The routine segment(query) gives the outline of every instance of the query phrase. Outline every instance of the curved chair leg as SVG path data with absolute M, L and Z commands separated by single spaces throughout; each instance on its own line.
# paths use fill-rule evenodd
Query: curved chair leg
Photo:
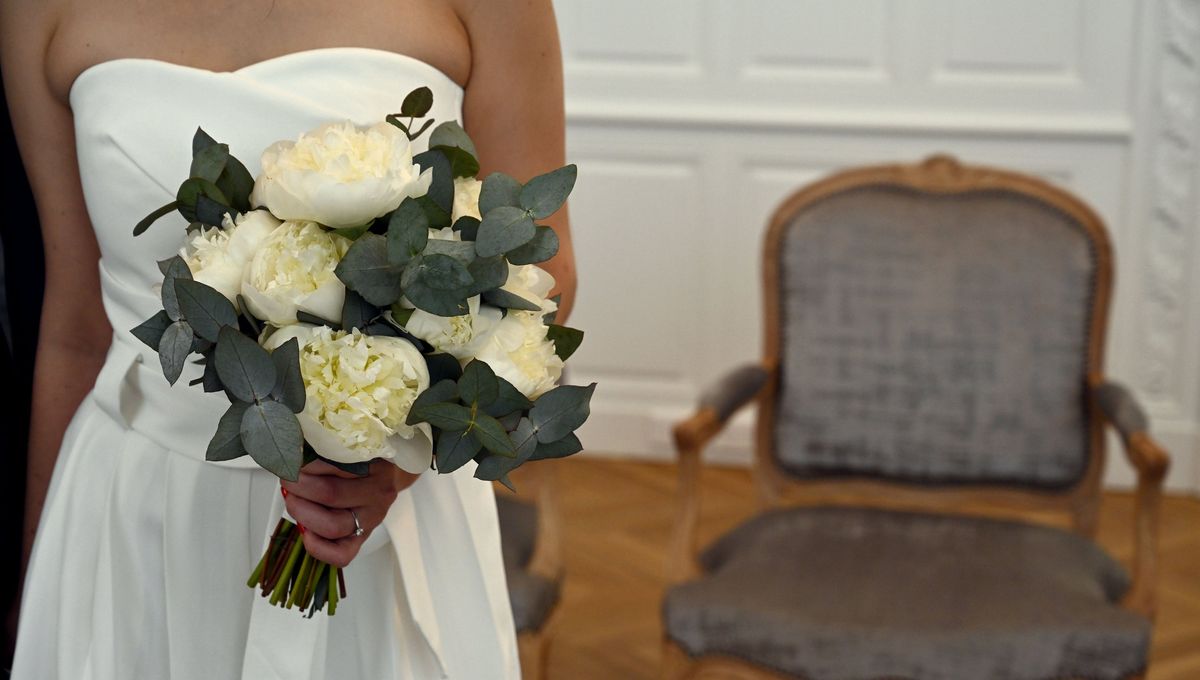
M 679 645 L 669 640 L 665 640 L 663 646 L 663 652 L 660 676 L 661 680 L 682 680 L 691 674 L 694 662 Z
M 523 680 L 544 680 L 548 648 L 548 640 L 543 630 L 536 632 L 523 632 L 518 635 L 518 646 Z

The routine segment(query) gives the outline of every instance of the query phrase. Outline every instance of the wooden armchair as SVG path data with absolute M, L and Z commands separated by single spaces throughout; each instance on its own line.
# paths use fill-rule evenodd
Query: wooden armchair
M 919 164 L 851 169 L 801 189 L 780 206 L 770 223 L 764 251 L 765 347 L 763 362 L 737 369 L 704 395 L 697 413 L 675 427 L 680 473 L 680 508 L 669 560 L 670 585 L 663 605 L 666 677 L 977 679 L 1137 678 L 1145 672 L 1154 612 L 1158 511 L 1168 455 L 1148 437 L 1146 419 L 1129 392 L 1101 376 L 1112 275 L 1110 244 L 1102 220 L 1078 198 L 1033 177 L 935 156 Z M 695 543 L 701 450 L 739 408 L 753 401 L 758 407 L 754 475 L 764 511 L 697 554 Z M 1104 458 L 1103 425 L 1113 424 L 1138 475 L 1133 578 L 1094 542 Z

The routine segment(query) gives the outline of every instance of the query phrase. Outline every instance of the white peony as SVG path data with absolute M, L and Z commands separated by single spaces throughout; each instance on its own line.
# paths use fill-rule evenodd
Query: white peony
M 534 399 L 555 386 L 561 377 L 563 362 L 556 354 L 554 343 L 546 338 L 547 326 L 542 320 L 542 312 L 510 311 L 479 344 L 479 348 L 475 356 L 488 364 L 497 375 L 505 379 L 530 399 Z
M 348 121 L 323 125 L 302 135 L 295 141 L 280 141 L 267 148 L 261 159 L 262 171 L 256 180 L 251 198 L 254 205 L 264 206 L 281 219 L 311 220 L 333 228 L 353 227 L 364 224 L 397 208 L 404 198 L 426 195 L 432 180 L 432 169 L 423 170 L 413 163 L 410 142 L 400 130 L 386 122 L 361 129 Z
M 479 208 L 479 198 L 482 185 L 481 181 L 473 177 L 462 177 L 454 180 L 453 204 L 452 209 L 452 221 L 456 222 L 460 217 L 470 216 L 481 220 Z
M 430 467 L 433 447 L 431 427 L 425 422 L 411 427 L 405 423 L 416 397 L 429 387 L 430 378 L 425 360 L 418 349 L 408 340 L 388 336 L 366 335 L 356 329 L 350 332 L 335 331 L 326 326 L 295 324 L 277 329 L 263 344 L 271 351 L 295 336 L 300 344 L 300 366 L 306 393 L 305 408 L 298 416 L 305 438 L 321 456 L 342 463 L 364 462 L 376 458 L 388 459 L 409 473 L 420 473 Z
M 238 216 L 235 221 L 226 214 L 223 228 L 210 227 L 201 229 L 188 237 L 179 254 L 186 262 L 194 280 L 201 282 L 215 289 L 236 305 L 236 295 L 240 292 L 245 267 L 258 247 L 281 223 L 266 211 L 256 210 Z
M 296 323 L 298 309 L 328 320 L 340 320 L 345 296 L 345 286 L 337 277 L 334 270 L 351 245 L 351 241 L 310 221 L 286 221 L 274 230 L 260 245 L 244 270 L 241 291 L 251 312 L 257 317 L 278 326 Z
M 406 330 L 434 346 L 437 350 L 451 354 L 462 362 L 466 362 L 475 356 L 481 342 L 486 338 L 489 331 L 501 320 L 502 314 L 500 309 L 489 305 L 481 305 L 479 295 L 468 299 L 468 314 L 459 316 L 449 317 L 438 316 L 416 308 L 405 325 Z
M 555 280 L 550 273 L 533 264 L 525 265 L 514 265 L 510 263 L 507 281 L 501 288 L 506 291 L 539 305 L 542 315 L 557 311 L 557 303 L 547 297 L 555 284 Z

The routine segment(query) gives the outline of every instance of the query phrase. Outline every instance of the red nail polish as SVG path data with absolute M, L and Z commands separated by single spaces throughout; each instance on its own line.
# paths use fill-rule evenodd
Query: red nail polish
M 288 496 L 288 492 L 286 488 L 281 487 L 280 489 L 282 497 L 285 498 Z
M 306 529 L 305 528 L 302 524 L 297 524 L 299 530 L 302 535 L 306 533 Z

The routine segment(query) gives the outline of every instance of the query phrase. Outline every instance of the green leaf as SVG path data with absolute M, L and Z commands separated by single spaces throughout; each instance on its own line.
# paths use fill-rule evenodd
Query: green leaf
M 473 157 L 477 156 L 476 148 L 466 131 L 455 121 L 447 121 L 440 124 L 432 131 L 429 142 L 429 148 L 443 147 L 456 148 L 465 151 Z
M 436 466 L 439 473 L 446 474 L 453 472 L 461 467 L 475 456 L 481 450 L 481 445 L 472 432 L 463 430 L 457 431 L 442 430 L 437 437 L 436 448 Z
M 385 237 L 375 234 L 367 233 L 353 243 L 335 269 L 335 274 L 348 288 L 357 292 L 370 303 L 379 307 L 385 307 L 396 301 L 401 295 L 401 278 L 402 270 L 391 264 L 388 257 L 388 243 Z
M 527 243 L 507 253 L 507 258 L 509 262 L 515 265 L 533 264 L 543 262 L 553 257 L 559 251 L 559 239 L 552 228 L 538 225 L 534 237 Z
M 486 258 L 477 258 L 468 265 L 468 271 L 471 275 L 473 280 L 467 291 L 468 297 L 481 294 L 487 291 L 501 288 L 507 281 L 509 270 L 508 264 L 504 256 L 498 256 Z
M 438 239 L 430 239 L 425 247 L 423 254 L 427 257 L 431 255 L 444 255 L 454 259 L 466 266 L 476 259 L 475 245 L 468 241 L 458 241 Z
M 448 353 L 438 352 L 439 353 L 427 354 L 425 358 L 430 375 L 431 384 L 447 380 L 455 383 L 462 373 L 462 369 L 457 359 Z M 457 392 L 457 387 L 455 387 L 454 396 L 445 400 L 452 401 L 458 399 Z
M 547 338 L 554 342 L 556 355 L 565 362 L 578 348 L 583 340 L 584 332 L 580 330 L 558 325 L 548 324 Z
M 221 383 L 216 367 L 215 361 L 207 361 L 204 365 L 204 371 L 202 376 L 203 390 L 207 393 L 219 392 L 225 389 L 223 383 Z
M 451 256 L 436 253 L 423 255 L 419 264 L 417 274 L 422 282 L 434 289 L 438 290 L 465 293 L 465 289 L 472 283 L 472 278 L 465 265 Z
M 480 225 L 475 243 L 477 252 L 480 257 L 489 257 L 506 253 L 528 243 L 536 233 L 535 223 L 527 212 L 519 208 L 501 206 L 487 213 Z
M 463 241 L 475 241 L 480 223 L 479 219 L 469 215 L 465 215 L 455 221 L 452 228 L 459 233 Z
M 485 216 L 497 207 L 512 207 L 519 208 L 522 184 L 514 178 L 503 173 L 496 172 L 483 179 L 479 201 L 480 214 Z
M 469 307 L 466 292 L 437 290 L 430 287 L 421 281 L 416 281 L 414 284 L 404 289 L 404 293 L 408 300 L 418 308 L 431 314 L 446 317 L 461 316 L 469 313 Z
M 129 331 L 145 344 L 156 351 L 158 351 L 160 340 L 165 330 L 172 322 L 172 320 L 165 310 L 160 310 L 156 314 Z
M 416 199 L 425 214 L 431 229 L 441 229 L 451 225 L 451 212 L 442 208 L 427 195 L 424 195 Z
M 298 309 L 296 313 L 298 323 L 304 323 L 316 325 L 324 325 L 329 326 L 335 330 L 340 330 L 341 326 L 337 321 L 328 320 L 302 309 Z M 347 291 L 347 296 L 352 295 L 358 295 L 352 291 Z
M 185 321 L 179 319 L 166 328 L 160 340 L 158 349 L 160 362 L 164 375 L 170 384 L 174 385 L 180 376 L 187 359 L 193 348 L 193 328 Z
M 282 479 L 297 481 L 303 457 L 303 434 L 295 414 L 280 402 L 268 400 L 248 406 L 243 416 L 240 431 L 242 442 L 249 454 L 259 465 Z
M 412 199 L 405 199 L 390 216 L 387 233 L 387 246 L 388 262 L 397 267 L 402 267 L 425 249 L 429 234 L 428 219 L 418 202 Z
M 276 383 L 271 392 L 271 396 L 290 408 L 295 414 L 303 411 L 306 399 L 306 393 L 299 362 L 299 346 L 298 339 L 293 337 L 272 351 L 271 358 L 276 374 Z
M 466 430 L 472 427 L 471 411 L 467 407 L 457 404 L 443 402 L 426 405 L 419 407 L 415 404 L 410 413 L 421 421 L 425 421 L 437 428 L 444 430 Z
M 254 402 L 267 398 L 276 383 L 275 367 L 268 352 L 254 341 L 233 327 L 226 326 L 221 328 L 214 354 L 215 361 L 220 379 L 234 397 L 244 402 Z
M 478 173 L 480 169 L 479 163 L 475 156 L 463 149 L 459 148 L 443 146 L 436 146 L 435 148 L 443 153 L 449 161 L 452 176 L 456 178 L 465 177 L 475 177 Z
M 511 432 L 518 426 L 523 417 L 522 412 L 516 411 L 503 416 L 504 417 L 496 416 L 497 419 L 507 431 Z
M 227 161 L 230 155 L 228 145 L 218 143 L 208 145 L 194 153 L 190 168 L 190 177 L 203 179 L 215 184 L 225 169 Z
M 454 188 L 451 163 L 445 154 L 439 149 L 430 149 L 413 157 L 413 161 L 420 166 L 422 171 L 427 168 L 432 168 L 433 178 L 427 196 L 440 208 L 448 214 L 452 212 Z
M 508 457 L 517 457 L 517 451 L 503 426 L 498 420 L 483 413 L 476 412 L 472 431 L 475 436 L 486 449 L 496 455 Z
M 534 404 L 513 385 L 504 378 L 497 376 L 498 388 L 498 394 L 496 400 L 492 402 L 484 409 L 487 414 L 499 418 L 517 412 L 523 412 Z
M 531 179 L 521 191 L 520 206 L 531 212 L 535 219 L 544 219 L 557 211 L 567 199 L 575 184 L 577 175 L 577 168 L 573 163 L 549 173 Z
M 235 157 L 229 156 L 224 171 L 216 182 L 219 189 L 232 201 L 231 206 L 241 213 L 249 212 L 252 207 L 249 199 L 254 187 L 254 178 L 245 166 Z
M 357 291 L 347 289 L 343 305 L 341 323 L 341 329 L 348 332 L 355 328 L 363 329 L 370 325 L 380 314 L 379 308 L 364 299 Z
M 514 490 L 511 481 L 507 481 L 507 474 L 521 464 L 515 457 L 511 458 L 493 455 L 482 459 L 476 469 L 474 475 L 476 479 L 487 481 L 502 481 L 510 490 Z
M 419 409 L 443 402 L 455 402 L 459 399 L 457 383 L 451 379 L 436 380 L 429 388 L 419 394 L 410 408 L 410 412 L 406 420 L 406 424 L 414 425 L 422 421 L 415 412 Z
M 224 216 L 232 210 L 227 206 L 211 199 L 207 196 L 202 194 L 197 197 L 195 209 L 195 214 L 197 222 L 201 224 L 220 228 L 223 224 Z
M 238 458 L 248 453 L 241 442 L 241 425 L 246 411 L 250 405 L 243 402 L 233 402 L 219 420 L 216 431 L 210 441 L 206 451 L 206 461 L 224 461 Z
M 465 367 L 462 374 L 457 383 L 460 396 L 463 402 L 482 408 L 492 403 L 497 399 L 499 392 L 499 380 L 489 365 L 478 359 L 469 362 Z
M 152 212 L 136 224 L 133 232 L 133 236 L 138 236 L 145 232 L 154 222 L 179 208 L 179 201 L 173 201 Z
M 482 300 L 487 303 L 499 307 L 524 311 L 540 311 L 540 306 L 524 298 L 503 289 L 497 288 L 482 293 Z
M 433 94 L 429 87 L 422 86 L 408 93 L 403 101 L 401 106 L 400 115 L 412 118 L 420 118 L 425 116 L 431 109 L 433 102 Z
M 227 298 L 215 289 L 201 282 L 188 279 L 177 278 L 171 279 L 176 290 L 176 296 L 181 313 L 200 337 L 216 343 L 221 326 L 237 327 L 237 312 Z
M 582 451 L 583 447 L 578 437 L 573 432 L 562 439 L 549 443 L 539 443 L 530 460 L 537 460 L 559 458 L 566 457 Z
M 369 232 L 375 222 L 371 221 L 361 225 L 356 226 L 333 229 L 333 232 L 354 242 L 364 234 Z
M 240 318 L 244 320 L 252 332 L 249 334 L 256 338 L 260 336 L 263 330 L 261 322 L 250 312 L 243 296 L 239 293 L 236 297 L 237 307 L 240 311 Z
M 403 307 L 398 303 L 394 303 L 390 308 L 392 320 L 398 325 L 402 327 L 406 326 L 416 309 Z
M 197 221 L 196 207 L 199 196 L 204 195 L 220 204 L 228 206 L 230 202 L 216 184 L 205 179 L 192 177 L 186 180 L 179 187 L 176 197 L 179 212 L 190 222 Z
M 192 279 L 192 275 L 188 266 L 182 257 L 175 256 L 169 260 L 160 293 L 163 307 L 172 320 L 177 321 L 183 318 L 178 301 L 175 287 L 172 282 L 176 279 Z
M 192 150 L 193 156 L 210 146 L 218 144 L 219 143 L 200 128 L 199 126 L 193 136 L 192 145 Z
M 556 319 L 558 308 L 561 307 L 562 295 L 561 293 L 550 298 L 550 300 L 554 302 L 556 307 L 555 310 L 543 315 L 543 322 L 547 324 L 553 324 Z
M 550 443 L 565 437 L 585 422 L 590 414 L 590 399 L 597 384 L 593 383 L 586 387 L 562 385 L 547 392 L 539 397 L 530 411 L 529 418 L 538 430 L 539 442 Z
M 509 436 L 517 453 L 516 458 L 518 462 L 522 463 L 530 459 L 538 446 L 537 431 L 529 418 L 521 418 Z

